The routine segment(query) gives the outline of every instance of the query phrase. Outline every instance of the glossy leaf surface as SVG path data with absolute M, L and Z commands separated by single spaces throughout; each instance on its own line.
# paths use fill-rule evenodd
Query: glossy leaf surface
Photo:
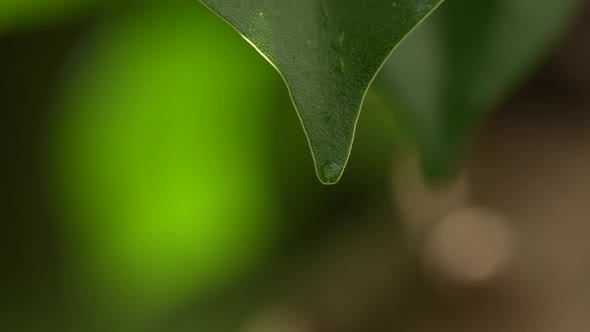
M 239 31 L 280 72 L 286 83 L 307 135 L 314 158 L 317 173 L 322 183 L 333 184 L 339 180 L 349 158 L 360 108 L 367 90 L 381 66 L 398 43 L 438 6 L 440 0 L 249 0 L 200 0 Z

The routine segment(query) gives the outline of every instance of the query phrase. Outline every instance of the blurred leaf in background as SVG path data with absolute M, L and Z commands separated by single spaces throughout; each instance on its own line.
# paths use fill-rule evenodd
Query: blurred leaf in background
M 35 26 L 67 19 L 101 2 L 93 0 L 2 0 L 0 3 L 0 36 L 9 29 Z
M 432 179 L 440 179 L 450 175 L 479 125 L 483 115 L 499 103 L 534 69 L 569 26 L 581 0 L 548 1 L 524 0 L 447 0 L 435 14 L 415 31 L 398 49 L 387 63 L 379 79 L 379 92 L 388 99 L 396 98 L 404 106 L 395 108 L 408 131 L 413 132 L 424 161 L 425 173 Z
M 189 297 L 214 293 L 242 276 L 270 252 L 276 223 L 276 205 L 268 172 L 265 129 L 277 84 L 275 72 L 232 29 L 195 1 L 174 0 L 161 4 L 144 4 L 131 7 L 105 22 L 83 44 L 65 88 L 65 98 L 59 128 L 58 155 L 62 156 L 58 176 L 71 216 L 71 253 L 86 270 L 81 281 L 101 296 L 107 306 L 152 314 L 176 305 Z

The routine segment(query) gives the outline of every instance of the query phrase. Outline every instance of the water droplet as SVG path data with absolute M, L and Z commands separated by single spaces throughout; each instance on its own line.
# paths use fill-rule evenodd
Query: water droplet
M 329 17 L 324 4 L 323 2 L 320 2 L 320 7 L 322 15 L 322 22 L 325 28 L 326 27 L 328 26 L 330 21 L 329 22 Z
M 341 73 L 343 73 L 345 69 L 345 64 L 343 59 L 341 58 L 339 58 L 337 63 L 336 64 L 336 70 Z
M 345 31 L 341 31 L 341 32 L 338 37 L 333 44 L 335 48 L 342 48 L 344 44 L 345 36 Z
M 321 167 L 320 174 L 321 180 L 329 184 L 333 184 L 334 183 L 338 180 L 340 176 L 342 171 L 342 167 L 339 165 L 333 162 L 327 162 Z

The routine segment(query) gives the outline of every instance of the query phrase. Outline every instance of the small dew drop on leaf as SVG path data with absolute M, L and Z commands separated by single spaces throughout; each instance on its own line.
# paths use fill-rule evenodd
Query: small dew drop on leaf
M 336 183 L 339 178 L 342 171 L 342 166 L 339 165 L 333 162 L 327 162 L 322 166 L 320 172 L 321 172 L 319 175 L 323 182 L 330 184 Z
M 345 64 L 343 59 L 341 58 L 339 58 L 337 65 L 337 70 L 339 73 L 343 73 L 345 68 Z
M 334 48 L 339 49 L 343 47 L 344 45 L 345 35 L 345 31 L 342 31 L 339 35 L 337 39 L 335 40 L 334 44 Z
M 328 27 L 330 21 L 329 19 L 328 12 L 327 14 L 326 8 L 323 2 L 320 2 L 320 6 L 322 15 L 322 22 L 324 27 Z

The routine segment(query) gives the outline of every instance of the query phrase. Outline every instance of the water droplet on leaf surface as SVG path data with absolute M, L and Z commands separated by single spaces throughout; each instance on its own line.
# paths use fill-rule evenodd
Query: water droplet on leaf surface
M 343 31 L 339 34 L 338 38 L 334 41 L 333 47 L 337 49 L 342 48 L 344 45 L 345 35 L 345 31 Z
M 323 182 L 327 184 L 333 184 L 337 182 L 340 177 L 341 173 L 342 173 L 343 167 L 333 162 L 327 162 L 321 167 L 320 174 L 319 174 L 322 181 Z
M 323 26 L 326 27 L 329 25 L 330 20 L 324 4 L 322 1 L 320 4 L 321 9 Z

